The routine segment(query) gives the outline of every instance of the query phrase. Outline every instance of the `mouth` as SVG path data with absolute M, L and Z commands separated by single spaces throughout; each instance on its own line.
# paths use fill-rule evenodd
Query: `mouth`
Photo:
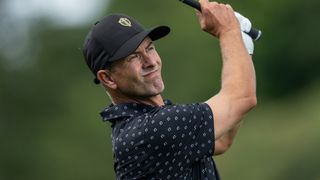
M 159 69 L 157 68 L 158 69 L 154 69 L 150 71 L 144 72 L 142 74 L 143 77 L 150 77 L 156 74 L 157 74 Z

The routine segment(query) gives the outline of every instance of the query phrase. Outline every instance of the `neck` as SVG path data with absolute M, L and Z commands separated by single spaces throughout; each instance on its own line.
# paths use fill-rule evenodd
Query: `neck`
M 130 103 L 134 103 L 145 104 L 153 106 L 163 106 L 164 104 L 162 97 L 159 93 L 158 95 L 153 96 L 144 98 L 136 97 L 127 97 L 111 96 L 112 103 L 115 104 Z

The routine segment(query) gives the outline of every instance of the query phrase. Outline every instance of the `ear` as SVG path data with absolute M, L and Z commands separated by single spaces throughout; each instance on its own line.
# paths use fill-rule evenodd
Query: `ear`
M 97 75 L 97 78 L 101 83 L 102 84 L 106 87 L 110 88 L 111 89 L 116 89 L 117 87 L 117 85 L 114 80 L 112 76 L 111 77 L 111 72 L 108 70 L 99 70 L 96 75 Z

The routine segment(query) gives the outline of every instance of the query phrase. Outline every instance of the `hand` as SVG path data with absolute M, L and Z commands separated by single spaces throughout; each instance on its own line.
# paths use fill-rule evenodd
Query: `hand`
M 240 27 L 233 10 L 231 6 L 230 5 L 220 4 L 216 2 L 210 2 L 207 0 L 201 0 L 199 1 L 201 6 L 202 12 L 197 11 L 197 15 L 202 29 L 207 32 L 218 38 L 229 32 L 235 31 L 235 32 L 239 33 L 240 29 Z

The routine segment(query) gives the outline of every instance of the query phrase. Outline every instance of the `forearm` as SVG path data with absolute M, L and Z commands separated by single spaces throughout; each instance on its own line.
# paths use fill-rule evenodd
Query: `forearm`
M 239 124 L 246 113 L 256 105 L 255 74 L 254 67 L 250 56 L 244 46 L 240 35 L 240 31 L 232 31 L 222 35 L 220 38 L 220 42 L 223 65 L 221 78 L 222 79 L 220 92 L 207 101 L 214 113 L 215 133 L 216 141 Z
M 256 88 L 255 72 L 253 64 L 251 57 L 248 53 L 243 43 L 240 31 L 233 30 L 225 33 L 220 37 L 220 43 L 223 65 L 221 77 L 222 78 L 221 87 L 221 92 L 226 93 L 235 98 L 251 97 L 255 96 Z

